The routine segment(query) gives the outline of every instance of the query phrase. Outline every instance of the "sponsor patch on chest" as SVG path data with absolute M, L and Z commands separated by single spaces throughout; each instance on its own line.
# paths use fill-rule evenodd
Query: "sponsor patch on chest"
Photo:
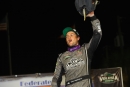
M 85 64 L 84 60 L 80 58 L 79 59 L 75 58 L 71 58 L 73 59 L 69 59 L 71 60 L 67 63 L 66 68 L 67 70 L 72 69 L 78 68 Z

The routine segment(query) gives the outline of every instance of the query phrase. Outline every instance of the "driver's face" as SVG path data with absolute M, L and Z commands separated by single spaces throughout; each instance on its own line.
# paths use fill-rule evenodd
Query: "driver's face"
M 75 46 L 79 44 L 79 39 L 81 38 L 74 33 L 76 32 L 71 31 L 67 33 L 66 36 L 66 41 L 69 47 L 70 46 Z

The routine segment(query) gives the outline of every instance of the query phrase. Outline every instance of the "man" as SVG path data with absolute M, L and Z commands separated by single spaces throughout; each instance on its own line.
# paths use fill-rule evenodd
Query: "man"
M 63 30 L 63 34 L 66 38 L 66 41 L 68 45 L 69 46 L 68 51 L 65 52 L 58 57 L 55 69 L 54 75 L 52 81 L 52 87 L 60 87 L 60 84 L 62 80 L 62 76 L 64 72 L 65 76 L 66 87 L 92 87 L 92 80 L 90 74 L 90 70 L 91 60 L 94 53 L 99 43 L 102 36 L 101 25 L 100 27 L 100 22 L 96 17 L 94 14 L 94 11 L 87 15 L 87 17 L 90 17 L 93 29 L 93 35 L 89 43 L 86 43 L 81 46 L 80 46 L 79 42 L 80 36 L 79 38 L 79 34 L 76 30 L 69 27 L 67 27 Z

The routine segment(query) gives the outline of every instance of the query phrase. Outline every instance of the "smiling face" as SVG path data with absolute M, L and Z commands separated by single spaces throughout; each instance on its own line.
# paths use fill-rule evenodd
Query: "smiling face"
M 70 46 L 75 46 L 79 44 L 79 41 L 80 37 L 79 36 L 74 33 L 76 32 L 70 31 L 66 34 L 66 41 L 68 45 L 68 46 L 72 47 Z

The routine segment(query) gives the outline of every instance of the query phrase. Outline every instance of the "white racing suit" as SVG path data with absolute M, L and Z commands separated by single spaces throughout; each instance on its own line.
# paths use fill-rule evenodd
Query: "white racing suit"
M 80 48 L 72 52 L 68 51 L 67 51 L 60 55 L 57 59 L 57 61 L 54 74 L 51 85 L 51 87 L 60 87 L 61 82 L 62 80 L 62 76 L 64 72 L 65 74 L 65 79 L 66 87 L 92 87 L 92 83 L 90 74 L 89 70 L 90 72 L 90 67 L 91 61 L 93 54 L 97 47 L 99 43 L 102 36 L 101 25 L 100 26 L 100 21 L 96 18 L 95 20 L 91 20 L 92 25 L 93 29 L 93 35 L 91 39 L 88 43 L 83 44 Z

